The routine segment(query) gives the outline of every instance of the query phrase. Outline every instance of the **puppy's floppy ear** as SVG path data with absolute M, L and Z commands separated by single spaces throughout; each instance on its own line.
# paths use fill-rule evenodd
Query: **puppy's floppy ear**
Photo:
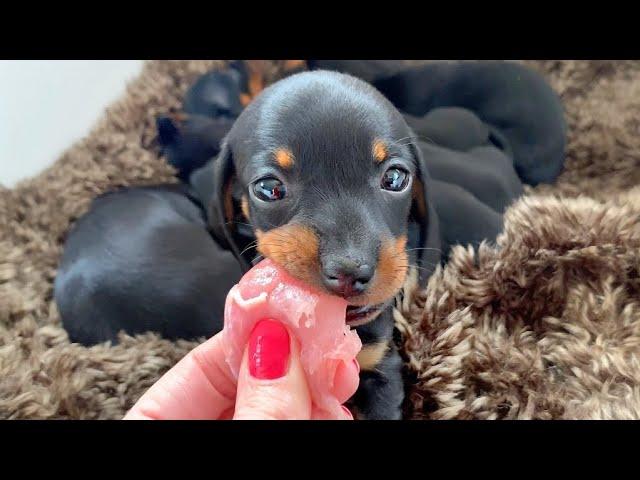
M 430 186 L 431 180 L 421 151 L 418 145 L 416 136 L 412 133 L 412 141 L 409 146 L 416 165 L 416 177 L 413 183 L 412 204 L 409 222 L 409 242 L 413 245 L 409 248 L 416 248 L 416 263 L 420 267 L 419 276 L 421 283 L 425 282 L 440 262 L 442 257 L 439 221 L 431 196 L 431 190 Z
M 222 144 L 221 150 L 218 156 L 214 161 L 213 172 L 213 193 L 208 207 L 209 227 L 216 240 L 224 247 L 230 249 L 239 262 L 244 272 L 248 271 L 250 267 L 240 254 L 237 238 L 237 226 L 234 222 L 238 214 L 232 193 L 235 181 L 235 170 L 231 151 L 226 138 Z

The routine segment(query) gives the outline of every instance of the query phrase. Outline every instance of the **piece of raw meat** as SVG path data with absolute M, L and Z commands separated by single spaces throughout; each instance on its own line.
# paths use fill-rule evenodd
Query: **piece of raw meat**
M 342 361 L 351 362 L 361 349 L 362 345 L 357 333 L 346 325 L 345 318 L 347 303 L 343 298 L 328 295 L 312 289 L 293 277 L 272 261 L 267 259 L 254 266 L 230 291 L 226 300 L 223 330 L 226 360 L 237 379 L 243 354 L 254 326 L 260 320 L 270 318 L 281 322 L 288 327 L 300 344 L 301 363 L 306 373 L 312 400 L 315 406 L 333 415 L 340 415 L 341 405 L 331 392 L 337 367 Z

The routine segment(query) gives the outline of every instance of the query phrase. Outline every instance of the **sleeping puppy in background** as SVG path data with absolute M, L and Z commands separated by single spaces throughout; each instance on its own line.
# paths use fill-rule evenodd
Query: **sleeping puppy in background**
M 402 60 L 313 60 L 308 62 L 310 68 L 335 70 L 358 77 L 370 83 L 400 110 L 417 135 L 426 134 L 436 143 L 455 150 L 465 150 L 473 145 L 473 138 L 482 133 L 459 114 L 466 110 L 466 117 L 475 116 L 482 130 L 487 130 L 489 142 L 511 159 L 519 180 L 533 186 L 554 181 L 563 169 L 567 128 L 561 100 L 543 75 L 517 62 L 507 61 L 438 61 L 409 66 Z M 442 110 L 439 119 L 428 118 L 438 110 Z M 469 171 L 473 168 L 468 163 L 463 169 Z M 468 189 L 471 184 L 464 181 L 463 188 Z M 432 170 L 433 177 L 438 178 L 438 173 Z M 458 134 L 452 131 L 451 127 L 458 130 Z M 454 106 L 457 112 L 451 111 Z
M 185 96 L 182 113 L 162 115 L 156 119 L 157 139 L 160 146 L 160 153 L 177 171 L 177 177 L 183 181 L 187 181 L 192 172 L 200 168 L 208 161 L 219 153 L 221 142 L 248 101 L 248 76 L 243 63 L 234 62 L 225 70 L 216 70 L 203 75 L 190 87 Z
M 177 171 L 177 177 L 184 182 L 188 182 L 190 175 L 219 153 L 222 140 L 246 105 L 263 89 L 268 76 L 268 62 L 257 60 L 231 61 L 226 69 L 211 71 L 199 77 L 186 93 L 181 112 L 159 116 L 156 120 L 157 140 L 160 147 L 160 153 Z M 280 68 L 279 77 L 296 73 L 304 66 L 304 61 L 294 60 L 278 61 Z
M 285 268 L 292 275 L 319 289 L 345 298 L 349 303 L 345 322 L 356 328 L 364 345 L 358 357 L 361 368 L 361 385 L 352 402 L 362 417 L 373 419 L 400 419 L 403 390 L 400 357 L 392 342 L 393 325 L 392 304 L 412 267 L 417 267 L 425 280 L 440 258 L 437 223 L 428 187 L 429 180 L 422 155 L 412 141 L 412 133 L 401 114 L 373 87 L 353 77 L 333 72 L 318 71 L 294 75 L 269 87 L 244 110 L 225 139 L 220 154 L 212 166 L 213 198 L 209 205 L 209 224 L 216 238 L 235 252 L 245 269 L 262 257 L 268 257 Z
M 211 179 L 203 179 L 194 187 L 182 183 L 122 188 L 98 196 L 69 232 L 54 284 L 54 295 L 63 323 L 71 341 L 89 345 L 107 341 L 117 342 L 120 330 L 132 335 L 152 331 L 170 339 L 193 339 L 210 335 L 222 328 L 222 312 L 228 290 L 238 281 L 242 273 L 239 263 L 231 253 L 213 240 L 207 229 L 205 206 L 201 202 L 204 192 L 211 192 Z M 243 96 L 248 80 L 243 67 L 235 62 L 226 70 L 209 72 L 198 79 L 186 93 L 182 112 L 163 115 L 156 119 L 157 136 L 160 152 L 176 170 L 176 175 L 183 182 L 219 152 L 221 142 L 243 109 Z
M 72 342 L 91 345 L 107 341 L 117 343 L 119 332 L 123 331 L 130 335 L 155 332 L 168 339 L 193 339 L 210 336 L 223 327 L 222 315 L 227 294 L 243 273 L 233 254 L 213 241 L 207 229 L 205 210 L 188 186 L 179 183 L 123 188 L 99 196 L 92 203 L 88 212 L 78 220 L 68 234 L 54 284 L 54 295 L 63 325 Z

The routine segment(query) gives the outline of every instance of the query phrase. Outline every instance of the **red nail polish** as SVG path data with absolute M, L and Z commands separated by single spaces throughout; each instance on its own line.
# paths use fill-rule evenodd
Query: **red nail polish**
M 252 377 L 263 380 L 280 378 L 285 374 L 288 368 L 288 362 L 290 354 L 290 342 L 289 335 L 285 327 L 281 323 L 271 319 L 258 321 L 253 330 L 249 342 L 248 361 L 249 359 L 249 371 Z

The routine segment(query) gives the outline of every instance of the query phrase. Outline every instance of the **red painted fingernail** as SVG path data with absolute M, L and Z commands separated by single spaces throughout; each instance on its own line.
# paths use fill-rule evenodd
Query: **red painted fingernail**
M 344 406 L 342 406 L 343 411 L 352 419 L 353 419 L 353 415 L 352 414 L 348 408 Z
M 287 372 L 290 353 L 290 342 L 289 335 L 285 327 L 281 323 L 271 319 L 258 321 L 253 330 L 249 342 L 249 371 L 252 377 L 263 380 L 269 380 L 282 377 Z
M 357 369 L 358 373 L 360 372 L 360 367 L 358 362 L 357 359 L 354 358 L 353 361 Z

